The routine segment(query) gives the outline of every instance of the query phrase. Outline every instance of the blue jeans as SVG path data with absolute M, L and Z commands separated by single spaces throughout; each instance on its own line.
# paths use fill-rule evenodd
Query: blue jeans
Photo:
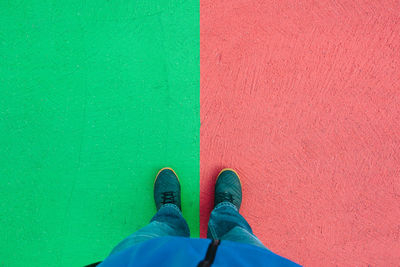
M 222 202 L 214 208 L 211 214 L 208 226 L 208 230 L 207 237 L 211 239 L 227 240 L 237 242 L 245 243 L 264 248 L 266 248 L 256 236 L 254 235 L 250 226 L 244 218 L 239 213 L 236 207 L 232 204 L 228 202 Z M 190 237 L 190 231 L 187 223 L 178 207 L 172 204 L 167 204 L 162 206 L 152 219 L 148 225 L 142 228 L 126 238 L 121 242 L 112 250 L 111 254 L 122 250 L 138 243 L 154 238 L 164 236 L 175 236 Z

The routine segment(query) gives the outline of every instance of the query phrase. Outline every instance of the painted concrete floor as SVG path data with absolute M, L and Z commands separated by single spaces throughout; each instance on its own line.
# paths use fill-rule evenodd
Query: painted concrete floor
M 251 1 L 169 0 L 145 1 L 74 1 L 68 3 L 41 1 L 1 1 L 0 7 L 0 266 L 80 266 L 103 259 L 118 241 L 146 224 L 155 212 L 152 196 L 153 179 L 159 168 L 169 165 L 176 170 L 182 184 L 183 212 L 190 225 L 192 237 L 205 236 L 207 221 L 212 205 L 214 178 L 222 167 L 236 168 L 243 182 L 244 199 L 241 211 L 251 224 L 256 235 L 273 251 L 306 266 L 397 266 L 400 261 L 400 51 L 400 3 L 393 1 Z
M 199 235 L 199 6 L 196 1 L 137 1 L 133 4 L 126 1 L 40 1 L 36 2 L 0 1 L 0 212 L 0 266 L 82 266 L 103 259 L 121 239 L 148 223 L 156 210 L 153 201 L 153 181 L 159 167 L 170 166 L 176 169 L 183 187 L 183 208 L 194 237 Z
M 205 227 L 211 207 L 213 181 L 220 168 L 229 166 L 237 169 L 242 178 L 244 186 L 243 213 L 253 227 L 254 231 L 271 250 L 307 266 L 398 266 L 400 259 L 400 34 L 400 3 L 392 1 L 220 1 L 202 0 L 200 4 L 201 72 L 201 121 L 200 150 L 201 184 L 200 215 L 201 234 L 205 235 Z

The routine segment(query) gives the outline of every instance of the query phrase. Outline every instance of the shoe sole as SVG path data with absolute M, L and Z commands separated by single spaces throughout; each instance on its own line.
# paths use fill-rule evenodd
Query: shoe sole
M 220 174 L 225 171 L 230 171 L 234 172 L 237 177 L 238 177 L 241 187 L 242 187 L 242 183 L 240 177 L 237 172 L 233 169 L 229 168 L 225 168 L 223 169 L 219 172 L 219 173 L 217 177 L 217 181 L 218 181 Z
M 164 170 L 171 170 L 173 172 L 177 179 L 180 185 L 180 183 L 179 178 L 175 171 L 171 168 L 169 167 L 165 167 L 160 170 L 159 171 L 156 176 L 156 180 L 155 178 L 153 185 L 153 189 L 154 191 L 155 183 L 157 180 L 160 173 Z

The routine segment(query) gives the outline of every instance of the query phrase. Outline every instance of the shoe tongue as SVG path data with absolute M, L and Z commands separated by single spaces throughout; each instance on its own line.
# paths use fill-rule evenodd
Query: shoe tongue
M 163 204 L 167 204 L 172 203 L 170 204 L 175 204 L 175 196 L 174 192 L 170 191 L 169 191 L 162 193 L 162 202 Z
M 233 197 L 231 193 L 227 192 L 221 192 L 223 193 L 219 193 L 217 197 L 220 199 L 220 202 L 225 201 L 233 202 Z

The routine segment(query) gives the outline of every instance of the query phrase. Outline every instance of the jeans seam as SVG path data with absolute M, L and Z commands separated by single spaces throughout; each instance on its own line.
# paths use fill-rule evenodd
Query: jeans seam
M 218 239 L 218 237 L 215 230 L 215 228 L 212 224 L 209 226 L 212 237 L 212 239 Z

